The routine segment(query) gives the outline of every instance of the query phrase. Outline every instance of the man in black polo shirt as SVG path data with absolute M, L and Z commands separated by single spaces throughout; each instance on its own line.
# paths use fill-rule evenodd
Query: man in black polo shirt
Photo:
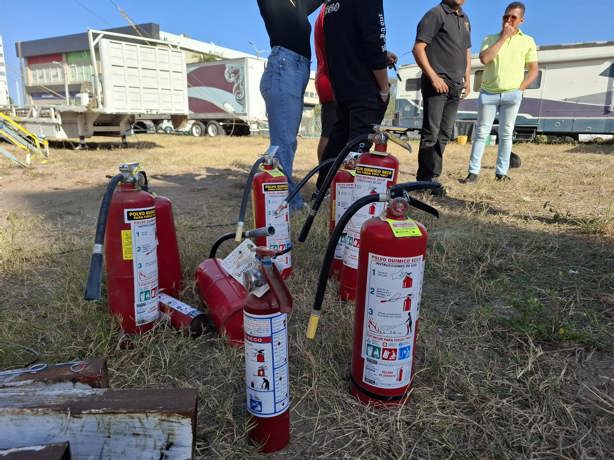
M 383 7 L 383 0 L 327 0 L 324 21 L 325 44 L 330 78 L 337 106 L 337 121 L 334 126 L 320 161 L 336 157 L 348 141 L 362 134 L 372 133 L 372 125 L 381 123 L 389 101 L 389 86 L 387 68 L 397 61 L 396 55 L 386 51 L 386 31 Z M 330 167 L 323 167 L 319 174 L 317 184 L 319 189 Z M 371 144 L 366 142 L 363 148 L 367 151 Z
M 433 180 L 441 175 L 443 155 L 446 146 L 451 137 L 460 98 L 469 94 L 470 90 L 471 53 L 470 24 L 469 19 L 461 7 L 466 0 L 445 0 L 425 14 L 419 23 L 413 53 L 417 63 L 422 70 L 421 85 L 423 100 L 423 123 L 418 158 L 419 166 L 416 176 L 417 180 Z

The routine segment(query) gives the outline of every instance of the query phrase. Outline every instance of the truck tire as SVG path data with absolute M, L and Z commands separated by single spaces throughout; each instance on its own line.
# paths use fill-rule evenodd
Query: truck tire
M 195 121 L 190 128 L 190 134 L 195 137 L 199 137 L 204 135 L 205 133 L 205 125 L 199 121 Z
M 221 136 L 225 136 L 226 134 L 223 127 L 216 121 L 211 121 L 207 123 L 206 131 L 207 135 L 211 137 Z

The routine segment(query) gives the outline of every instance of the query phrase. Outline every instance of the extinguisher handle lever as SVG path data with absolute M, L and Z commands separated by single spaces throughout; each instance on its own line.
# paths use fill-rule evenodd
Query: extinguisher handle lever
M 439 211 L 433 207 L 413 197 L 406 195 L 406 199 L 407 198 L 410 205 L 420 210 L 430 214 L 438 218 L 440 217 Z
M 390 189 L 390 194 L 391 198 L 403 197 L 406 192 L 408 193 L 413 191 L 430 190 L 437 190 L 443 187 L 439 182 L 429 181 L 418 181 L 416 182 L 409 182 L 393 185 Z

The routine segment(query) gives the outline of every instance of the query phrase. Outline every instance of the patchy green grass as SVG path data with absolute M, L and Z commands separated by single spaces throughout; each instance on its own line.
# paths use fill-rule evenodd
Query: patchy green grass
M 288 449 L 273 458 L 499 458 L 611 458 L 614 447 L 614 236 L 612 205 L 614 194 L 614 146 L 535 145 L 521 144 L 514 149 L 523 159 L 522 169 L 510 171 L 513 181 L 503 184 L 494 181 L 494 148 L 487 149 L 479 183 L 470 187 L 457 182 L 465 175 L 470 146 L 450 145 L 445 156 L 447 198 L 428 199 L 442 214 L 440 220 L 415 212 L 430 234 L 415 371 L 415 385 L 408 404 L 392 411 L 362 406 L 348 393 L 353 315 L 353 306 L 337 300 L 334 286 L 329 286 L 317 338 L 311 343 L 304 335 L 328 232 L 324 215 L 319 216 L 308 241 L 294 249 L 295 273 L 288 282 L 295 301 L 290 324 L 292 440 Z M 108 359 L 112 387 L 195 387 L 200 395 L 196 453 L 198 458 L 264 458 L 247 442 L 242 349 L 234 348 L 211 333 L 192 340 L 161 326 L 137 338 L 133 349 L 119 349 L 119 330 L 108 317 L 106 301 L 87 303 L 82 297 L 100 198 L 109 174 L 115 173 L 118 162 L 140 160 L 156 191 L 173 199 L 186 287 L 181 298 L 192 305 L 201 306 L 192 281 L 195 267 L 205 258 L 215 238 L 232 229 L 248 168 L 267 147 L 266 139 L 139 136 L 128 149 L 54 150 L 49 163 L 24 172 L 0 161 L 0 368 L 23 365 L 32 359 L 22 345 L 37 350 L 45 363 L 97 356 Z M 315 161 L 316 141 L 300 140 L 296 163 L 297 176 L 304 174 Z M 417 157 L 393 148 L 401 161 L 401 180 L 412 180 Z M 292 223 L 295 240 L 304 217 Z M 229 241 L 220 252 L 232 249 Z

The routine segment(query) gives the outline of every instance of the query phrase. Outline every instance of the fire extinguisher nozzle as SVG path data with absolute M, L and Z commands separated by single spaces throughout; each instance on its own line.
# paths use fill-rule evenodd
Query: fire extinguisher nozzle
M 243 234 L 244 222 L 240 221 L 237 224 L 235 235 L 235 241 L 240 242 L 241 242 L 243 238 Z
M 313 311 L 310 316 L 306 333 L 306 337 L 311 340 L 315 339 L 320 317 L 320 312 L 318 311 Z
M 103 254 L 94 253 L 91 257 L 89 273 L 84 295 L 84 300 L 97 300 L 101 298 L 102 271 L 103 263 Z

